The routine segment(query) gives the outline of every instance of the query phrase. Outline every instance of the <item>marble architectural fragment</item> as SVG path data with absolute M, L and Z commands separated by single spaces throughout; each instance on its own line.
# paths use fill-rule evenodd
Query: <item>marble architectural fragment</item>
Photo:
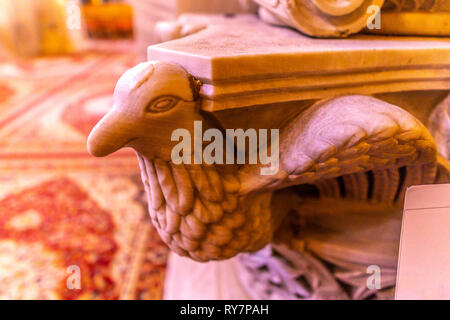
M 89 152 L 97 156 L 104 156 L 124 147 L 134 148 L 137 152 L 149 204 L 149 214 L 162 239 L 178 254 L 199 261 L 227 260 L 243 253 L 224 266 L 236 268 L 243 291 L 255 298 L 321 299 L 332 298 L 391 298 L 394 285 L 401 211 L 405 189 L 411 185 L 450 182 L 447 127 L 448 99 L 440 102 L 450 91 L 449 64 L 450 44 L 442 39 L 401 39 L 362 35 L 346 39 L 312 39 L 292 30 L 270 26 L 250 15 L 234 17 L 212 16 L 189 16 L 165 26 L 165 31 L 185 25 L 204 25 L 184 34 L 176 34 L 173 41 L 149 47 L 149 60 L 128 71 L 117 83 L 113 108 L 92 131 L 88 141 Z M 174 163 L 171 152 L 177 142 L 170 139 L 175 129 L 184 128 L 190 136 L 195 136 L 195 122 L 202 122 L 204 129 L 279 129 L 279 169 L 274 175 L 260 175 L 262 164 L 228 164 Z M 383 269 L 381 287 L 375 290 L 367 287 L 367 268 L 373 264 Z M 172 272 L 168 285 L 173 294 L 178 280 Z M 210 268 L 222 268 L 215 263 L 204 265 L 203 273 Z M 192 264 L 192 277 L 200 275 Z M 216 291 L 210 298 L 221 296 Z

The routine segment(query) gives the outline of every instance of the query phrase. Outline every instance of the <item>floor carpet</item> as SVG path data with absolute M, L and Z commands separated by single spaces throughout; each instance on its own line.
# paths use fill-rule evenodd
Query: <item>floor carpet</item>
M 134 151 L 124 150 L 104 159 L 93 158 L 86 152 L 86 138 L 93 126 L 110 107 L 115 83 L 122 73 L 137 62 L 131 43 L 122 43 L 68 57 L 39 58 L 23 60 L 15 60 L 0 54 L 0 299 L 161 299 L 167 249 L 150 224 Z

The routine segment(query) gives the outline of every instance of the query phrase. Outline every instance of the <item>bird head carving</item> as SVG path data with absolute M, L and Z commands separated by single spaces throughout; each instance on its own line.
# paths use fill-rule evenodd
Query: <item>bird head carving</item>
M 88 138 L 88 151 L 95 156 L 106 156 L 124 147 L 131 147 L 148 159 L 158 158 L 164 160 L 170 160 L 171 140 L 171 134 L 177 128 L 185 128 L 191 130 L 195 120 L 200 120 L 202 116 L 196 111 L 196 103 L 198 92 L 198 81 L 194 79 L 181 67 L 177 65 L 158 61 L 152 61 L 142 63 L 127 71 L 119 80 L 115 88 L 112 108 L 95 127 Z
M 164 241 L 170 248 L 179 254 L 201 261 L 216 260 L 230 258 L 241 252 L 258 250 L 270 241 L 273 233 L 270 212 L 271 194 L 252 195 L 248 203 L 242 200 L 239 193 L 240 181 L 237 172 L 237 166 L 231 166 L 230 170 L 214 165 L 190 164 L 176 164 L 171 161 L 172 148 L 179 143 L 171 140 L 174 130 L 181 128 L 190 131 L 193 137 L 195 122 L 204 120 L 206 128 L 214 124 L 212 120 L 199 112 L 198 97 L 199 83 L 178 65 L 162 62 L 147 62 L 138 65 L 125 73 L 119 80 L 115 89 L 112 108 L 95 127 L 88 138 L 88 151 L 95 156 L 105 156 L 125 147 L 131 147 L 137 151 L 144 185 L 147 192 L 150 218 Z

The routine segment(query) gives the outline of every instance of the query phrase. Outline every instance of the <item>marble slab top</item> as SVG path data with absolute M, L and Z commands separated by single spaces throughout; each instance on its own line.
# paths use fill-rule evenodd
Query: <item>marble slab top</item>
M 203 82 L 201 93 L 203 100 L 203 108 L 209 111 L 286 101 L 323 98 L 335 95 L 350 94 L 368 94 L 417 90 L 450 90 L 450 40 L 445 38 L 392 37 L 369 35 L 359 35 L 344 39 L 316 39 L 305 36 L 292 29 L 268 25 L 252 15 L 239 15 L 231 17 L 225 17 L 221 15 L 192 15 L 182 23 L 191 20 L 205 25 L 204 29 L 189 36 L 149 47 L 148 56 L 150 60 L 161 60 L 180 64 L 189 72 Z

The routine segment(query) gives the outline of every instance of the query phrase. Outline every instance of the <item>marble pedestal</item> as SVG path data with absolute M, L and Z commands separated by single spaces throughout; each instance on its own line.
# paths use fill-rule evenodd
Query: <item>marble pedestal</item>
M 311 39 L 291 30 L 269 26 L 251 16 L 232 18 L 202 15 L 191 15 L 171 22 L 173 27 L 191 23 L 198 27 L 199 32 L 177 40 L 148 48 L 149 60 L 161 60 L 182 65 L 191 74 L 202 82 L 200 93 L 203 109 L 216 115 L 225 127 L 249 127 L 268 113 L 277 118 L 278 110 L 287 115 L 293 104 L 307 106 L 314 101 L 345 95 L 358 94 L 370 95 L 402 107 L 426 124 L 433 110 L 448 109 L 448 103 L 435 108 L 447 96 L 450 85 L 450 45 L 446 39 L 432 38 L 401 38 L 377 36 L 355 36 L 350 39 L 333 40 Z M 353 235 L 345 230 L 349 221 L 344 219 L 331 228 L 342 232 L 302 235 L 293 246 L 313 253 L 315 259 L 336 265 L 331 273 L 342 283 L 346 283 L 345 295 L 340 295 L 339 290 L 332 291 L 336 284 L 331 281 L 321 295 L 296 288 L 304 295 L 297 298 L 392 298 L 395 279 L 396 257 L 400 222 L 401 202 L 395 209 L 392 205 L 379 210 L 390 211 L 396 217 L 382 227 L 390 230 L 390 234 L 375 230 Z M 200 263 L 172 255 L 169 261 L 169 268 L 166 284 L 165 299 L 244 299 L 251 298 L 292 299 L 296 297 L 294 289 L 281 285 L 279 291 L 273 289 L 267 274 L 259 273 L 259 285 L 257 268 L 244 269 L 240 258 L 219 262 Z M 366 288 L 367 266 L 385 263 L 383 290 L 375 291 Z M 442 132 L 449 118 L 433 116 L 434 122 L 441 121 L 440 127 L 434 132 Z M 441 153 L 446 156 L 448 142 L 440 142 Z M 436 133 L 435 137 L 447 141 L 448 134 Z M 358 212 L 370 210 L 357 202 Z M 323 187 L 322 197 L 332 197 Z M 267 259 L 277 263 L 277 257 L 269 257 L 266 252 Z M 280 278 L 275 270 L 271 276 Z M 316 276 L 323 281 L 327 276 Z M 327 209 L 323 209 L 321 213 L 326 216 Z M 295 284 L 293 275 L 289 281 Z M 440 115 L 449 113 L 441 110 Z M 345 212 L 346 205 L 340 205 Z

